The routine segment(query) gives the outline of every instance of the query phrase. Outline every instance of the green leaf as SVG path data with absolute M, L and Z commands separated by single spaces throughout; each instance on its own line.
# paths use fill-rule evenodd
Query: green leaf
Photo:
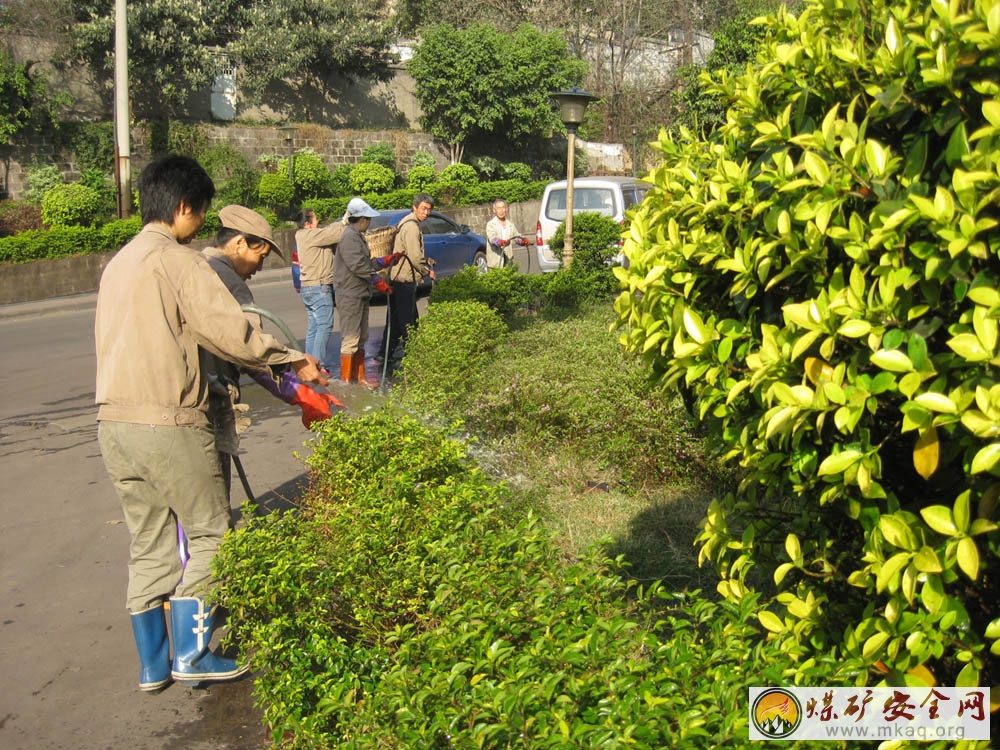
M 880 593 L 886 590 L 895 590 L 898 586 L 891 585 L 898 576 L 903 568 L 907 566 L 913 555 L 908 552 L 900 552 L 895 554 L 882 564 L 876 578 L 876 591 Z
M 920 509 L 920 514 L 926 524 L 936 532 L 945 536 L 954 536 L 957 532 L 951 509 L 942 505 L 935 505 Z
M 904 519 L 897 515 L 882 515 L 879 520 L 879 528 L 887 542 L 898 548 L 912 551 L 915 546 L 913 535 L 911 529 Z
M 776 633 L 780 633 L 785 630 L 785 626 L 782 620 L 775 614 L 768 610 L 762 610 L 757 616 L 759 621 L 763 627 L 772 632 Z
M 891 637 L 889 633 L 878 632 L 866 639 L 862 649 L 862 657 L 869 662 L 874 661 L 875 657 L 880 654 L 881 651 Z
M 964 333 L 953 337 L 946 344 L 957 354 L 970 362 L 980 362 L 990 360 L 993 355 L 982 344 L 978 337 L 972 333 Z
M 928 546 L 923 546 L 913 559 L 914 566 L 921 572 L 928 573 L 938 573 L 944 571 L 935 549 Z
M 964 666 L 957 676 L 955 681 L 956 687 L 978 687 L 980 684 L 980 670 L 971 662 Z
M 848 468 L 861 460 L 862 456 L 861 452 L 854 449 L 849 449 L 833 454 L 824 459 L 818 470 L 818 476 L 837 475 L 844 473 Z
M 1000 458 L 1000 443 L 992 443 L 978 451 L 973 459 L 971 466 L 971 473 L 976 474 L 990 471 L 995 468 Z
M 964 537 L 959 540 L 957 550 L 957 562 L 962 571 L 972 580 L 976 580 L 979 572 L 980 560 L 978 548 L 974 540 L 969 537 Z
M 892 372 L 911 372 L 914 368 L 912 362 L 906 354 L 898 350 L 880 350 L 875 352 L 871 356 L 871 362 L 875 365 L 885 370 Z
M 871 324 L 867 320 L 853 319 L 844 322 L 837 330 L 837 334 L 850 338 L 859 338 L 866 335 L 871 332 L 872 328 Z
M 794 534 L 791 533 L 787 535 L 785 542 L 785 547 L 786 553 L 791 561 L 797 564 L 801 564 L 802 560 L 802 555 L 801 546 L 798 537 Z
M 934 392 L 925 392 L 915 397 L 913 400 L 920 405 L 932 411 L 950 414 L 956 414 L 958 410 L 957 406 L 950 398 L 943 394 Z

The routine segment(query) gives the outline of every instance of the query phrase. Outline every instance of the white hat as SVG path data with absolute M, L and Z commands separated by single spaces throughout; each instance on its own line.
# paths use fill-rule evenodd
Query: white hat
M 364 217 L 373 218 L 379 216 L 379 212 L 375 210 L 361 198 L 352 198 L 347 205 L 346 214 L 349 217 Z

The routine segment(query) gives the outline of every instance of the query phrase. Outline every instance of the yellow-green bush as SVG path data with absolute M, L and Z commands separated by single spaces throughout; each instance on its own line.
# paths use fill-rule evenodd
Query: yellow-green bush
M 641 353 L 662 385 L 681 388 L 728 459 L 743 469 L 739 490 L 713 503 L 704 527 L 702 558 L 719 566 L 722 594 L 738 601 L 755 589 L 774 595 L 760 620 L 789 653 L 834 655 L 868 668 L 843 680 L 997 686 L 1000 627 L 996 606 L 1000 590 L 996 501 L 1000 483 L 1000 328 L 998 200 L 1000 189 L 1000 4 L 995 0 L 945 2 L 828 0 L 805 3 L 799 16 L 785 10 L 767 22 L 770 32 L 756 68 L 737 78 L 724 76 L 709 87 L 731 104 L 725 124 L 709 141 L 661 136 L 653 190 L 633 219 L 626 251 L 632 266 L 617 272 L 625 288 L 617 303 L 628 349 Z

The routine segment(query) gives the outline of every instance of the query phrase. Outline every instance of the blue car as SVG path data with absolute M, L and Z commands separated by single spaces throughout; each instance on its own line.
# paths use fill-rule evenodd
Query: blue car
M 453 276 L 467 266 L 474 266 L 482 272 L 486 272 L 486 249 L 487 241 L 485 237 L 472 232 L 468 226 L 459 224 L 437 211 L 432 211 L 429 217 L 419 225 L 424 237 L 425 256 L 433 262 L 434 271 L 438 278 Z M 383 210 L 378 217 L 372 219 L 370 229 L 374 229 L 388 225 L 397 225 L 411 210 Z M 431 283 L 428 279 L 419 287 L 425 291 L 430 289 Z

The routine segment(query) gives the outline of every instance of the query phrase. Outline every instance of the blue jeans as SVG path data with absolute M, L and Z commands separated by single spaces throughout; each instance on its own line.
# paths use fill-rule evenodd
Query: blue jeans
M 300 292 L 301 298 L 307 310 L 307 332 L 305 342 L 305 352 L 317 358 L 322 365 L 326 366 L 330 364 L 326 353 L 328 341 L 332 330 L 334 318 L 334 291 L 332 285 L 303 286 Z

